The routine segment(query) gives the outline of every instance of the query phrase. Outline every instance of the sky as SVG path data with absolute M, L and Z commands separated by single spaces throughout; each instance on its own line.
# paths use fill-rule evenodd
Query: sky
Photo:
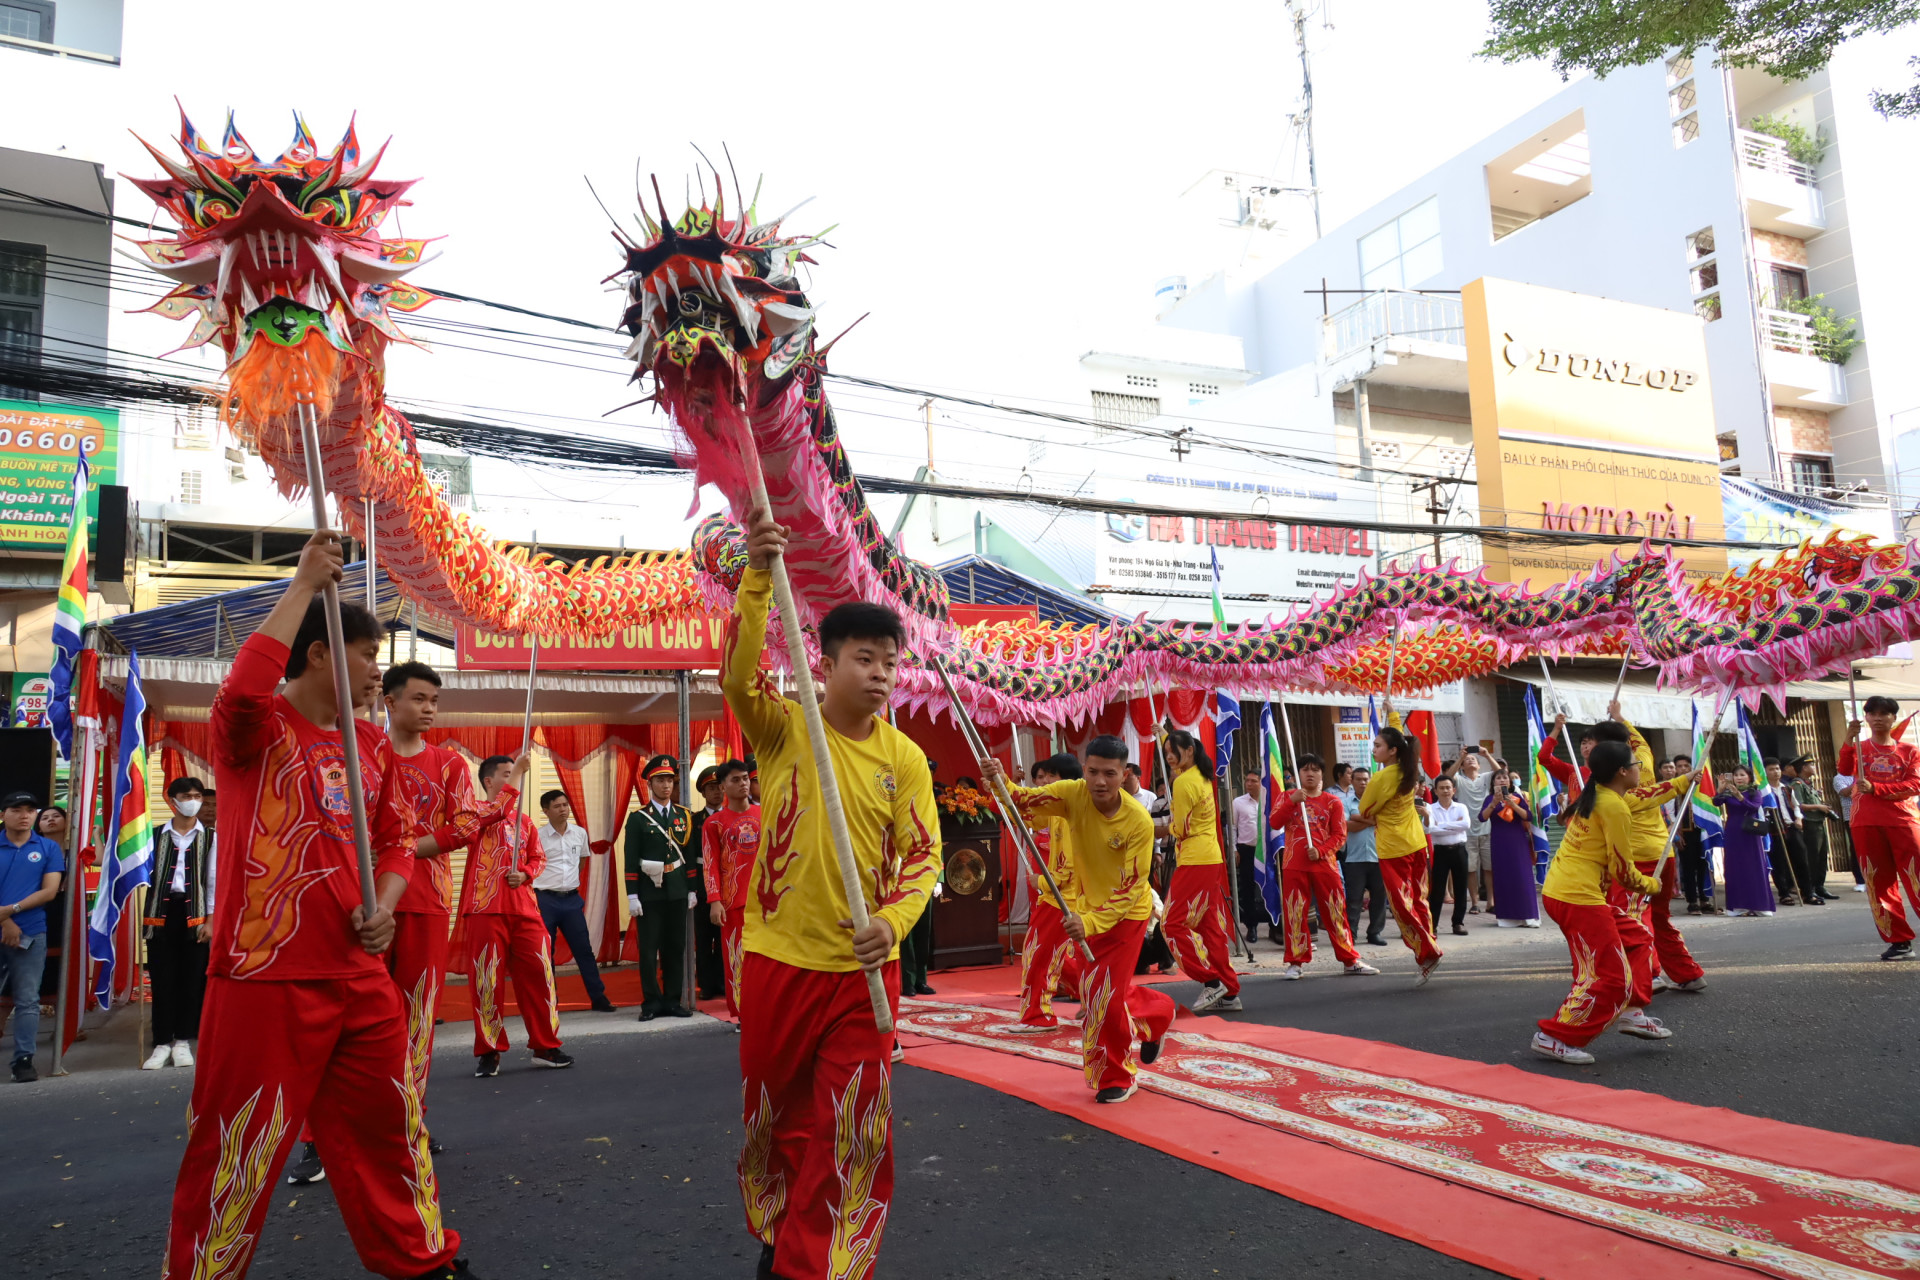
M 129 129 L 160 145 L 174 133 L 176 94 L 203 132 L 218 133 L 229 107 L 257 151 L 278 153 L 298 109 L 324 144 L 356 113 L 363 145 L 393 138 L 382 174 L 422 179 L 392 231 L 445 237 L 414 282 L 609 324 L 621 305 L 599 282 L 620 260 L 586 178 L 630 229 L 636 166 L 658 176 L 676 214 L 700 146 L 717 159 L 724 142 L 765 215 L 812 198 L 788 226 L 833 229 L 811 281 L 826 337 L 866 316 L 831 358 L 834 371 L 1003 400 L 1085 409 L 1077 358 L 1110 334 L 1148 323 L 1157 279 L 1221 266 L 1222 236 L 1179 195 L 1210 169 L 1235 169 L 1304 185 L 1307 175 L 1288 116 L 1298 105 L 1299 67 L 1282 5 L 1224 2 L 1177 10 L 1159 4 L 773 5 L 678 6 L 574 3 L 538 7 L 397 3 L 312 6 L 128 3 L 122 67 L 109 70 L 10 56 L 15 100 L 59 104 L 0 127 L 0 144 L 99 159 L 111 174 L 156 172 Z M 1323 224 L 1329 229 L 1560 88 L 1546 66 L 1503 67 L 1474 56 L 1485 34 L 1485 0 L 1325 0 L 1310 20 Z M 640 409 L 600 416 L 635 397 L 619 361 L 526 347 L 548 364 L 461 349 L 470 339 L 440 334 L 434 352 L 397 351 L 390 359 L 389 392 L 413 401 L 489 410 L 516 420 L 663 441 L 663 424 Z M 601 502 L 636 531 L 627 545 L 676 545 L 688 499 L 686 481 L 583 477 L 532 467 L 481 471 L 507 535 L 523 536 L 513 493 Z M 926 453 L 918 410 L 907 401 L 834 391 L 856 470 L 907 475 Z M 983 468 L 1019 466 L 1025 444 L 962 410 L 942 407 L 935 450 Z M 137 316 L 115 324 L 115 346 L 159 355 L 185 335 L 172 323 Z M 423 314 L 519 327 L 526 323 L 465 304 L 440 304 Z M 118 211 L 144 217 L 145 197 L 122 183 Z

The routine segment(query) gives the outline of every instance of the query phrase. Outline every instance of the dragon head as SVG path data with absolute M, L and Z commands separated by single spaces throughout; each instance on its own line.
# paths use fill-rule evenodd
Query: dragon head
M 149 311 L 175 318 L 196 318 L 184 349 L 218 339 L 229 360 L 230 409 L 265 417 L 284 410 L 289 387 L 311 385 L 321 403 L 330 404 L 346 357 L 369 357 L 387 340 L 407 340 L 394 323 L 394 313 L 415 311 L 434 296 L 399 281 L 422 263 L 426 240 L 382 239 L 377 231 L 390 210 L 404 205 L 412 181 L 379 181 L 373 174 L 385 150 L 364 157 L 352 124 L 336 148 L 324 155 L 298 115 L 292 142 L 276 160 L 261 160 L 229 118 L 220 148 L 209 147 L 183 111 L 179 139 L 184 165 L 141 140 L 167 177 L 131 180 L 177 221 L 174 237 L 136 243 L 149 265 L 176 286 Z
M 653 374 L 663 403 L 671 409 L 742 407 L 778 388 L 812 350 L 814 315 L 795 275 L 796 264 L 813 262 L 803 251 L 822 237 L 787 237 L 780 232 L 785 215 L 760 223 L 753 201 L 730 220 L 716 173 L 714 203 L 690 207 L 677 219 L 670 219 L 654 182 L 658 218 L 641 204 L 639 218 L 648 238 L 638 245 L 622 237 L 625 266 L 608 279 L 625 278 L 629 304 L 621 321 L 633 339 L 626 356 L 636 361 L 636 374 Z

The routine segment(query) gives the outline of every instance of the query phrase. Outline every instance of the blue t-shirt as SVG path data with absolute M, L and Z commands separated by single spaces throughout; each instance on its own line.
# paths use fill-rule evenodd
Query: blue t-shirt
M 1345 862 L 1377 862 L 1378 858 L 1375 844 L 1376 832 L 1374 828 L 1354 829 L 1350 824 L 1344 852 Z M 1360 797 L 1353 789 L 1349 788 L 1342 792 L 1344 806 L 1349 823 L 1359 815 Z
M 0 835 L 0 905 L 13 905 L 39 891 L 45 873 L 64 873 L 64 859 L 60 847 L 48 837 L 35 832 L 22 844 L 15 844 L 10 834 Z M 23 934 L 29 936 L 45 933 L 48 926 L 45 907 L 36 907 L 12 917 Z

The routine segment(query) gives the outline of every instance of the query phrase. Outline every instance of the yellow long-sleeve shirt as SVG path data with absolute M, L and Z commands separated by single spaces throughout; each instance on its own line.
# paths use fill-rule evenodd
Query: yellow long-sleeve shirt
M 772 587 L 768 571 L 745 569 L 723 652 L 722 692 L 755 752 L 762 785 L 761 841 L 744 920 L 744 949 L 804 969 L 833 972 L 858 970 L 848 932 L 838 924 L 849 912 L 801 707 L 779 695 L 760 667 Z M 870 914 L 886 919 L 898 941 L 926 908 L 942 867 L 939 828 L 931 775 L 923 750 L 886 721 L 875 717 L 866 738 L 855 741 L 826 726 L 830 754 Z
M 1641 771 L 1643 785 L 1628 793 L 1627 803 L 1632 816 L 1632 855 L 1636 862 L 1657 861 L 1668 842 L 1668 829 L 1661 805 L 1684 794 L 1686 789 L 1686 776 L 1659 782 L 1654 781 L 1657 769 L 1651 748 L 1641 733 L 1631 724 L 1623 721 L 1629 733 L 1629 743 Z
M 1598 787 L 1592 814 L 1586 817 L 1574 816 L 1569 822 L 1566 835 L 1550 863 L 1542 893 L 1572 905 L 1605 905 L 1607 884 L 1615 881 L 1642 892 L 1659 892 L 1659 883 L 1635 868 L 1632 861 L 1633 814 L 1627 801 L 1608 787 Z
M 1382 861 L 1403 857 L 1427 849 L 1425 829 L 1414 806 L 1414 793 L 1410 790 L 1404 794 L 1399 793 L 1401 770 L 1397 764 L 1388 764 L 1372 774 L 1359 804 L 1360 816 L 1375 819 L 1375 845 L 1377 856 Z
M 1010 793 L 1024 814 L 1064 818 L 1070 833 L 1078 896 L 1077 912 L 1089 934 L 1104 933 L 1123 921 L 1148 919 L 1152 912 L 1150 874 L 1154 833 L 1152 819 L 1140 802 L 1122 794 L 1119 809 L 1111 817 L 1101 814 L 1092 801 L 1084 780 L 1062 780 L 1037 788 L 1013 786 Z
M 1211 782 L 1198 767 L 1190 766 L 1174 780 L 1171 801 L 1171 832 L 1177 843 L 1177 866 L 1220 865 L 1224 860 L 1218 836 L 1217 806 Z
M 1068 909 L 1078 912 L 1080 899 L 1078 880 L 1075 870 L 1071 829 L 1064 817 L 1054 816 L 1047 819 L 1047 844 L 1046 848 L 1048 868 Z M 1054 905 L 1052 895 L 1042 884 L 1038 890 L 1040 900 Z

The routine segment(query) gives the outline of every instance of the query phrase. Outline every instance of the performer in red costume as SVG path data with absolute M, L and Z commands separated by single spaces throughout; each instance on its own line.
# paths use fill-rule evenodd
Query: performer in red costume
M 321 590 L 342 576 L 339 536 L 323 531 L 310 539 L 278 605 L 240 649 L 212 708 L 210 729 L 225 832 L 207 990 L 185 1150 L 175 1189 L 164 1273 L 168 1280 L 245 1276 L 265 1221 L 273 1177 L 296 1133 L 308 1121 L 362 1265 L 383 1277 L 449 1280 L 470 1275 L 455 1232 L 444 1227 L 408 1046 L 404 1004 L 380 957 L 393 941 L 394 911 L 413 874 L 412 815 L 388 741 L 370 722 L 354 721 L 379 902 L 371 917 L 364 912 Z M 373 616 L 356 606 L 341 606 L 351 685 L 375 688 L 380 630 Z
M 515 810 L 510 819 L 484 828 L 467 860 L 461 886 L 460 917 L 475 1034 L 476 1078 L 497 1076 L 500 1056 L 507 1051 L 501 982 L 510 975 L 535 1064 L 552 1068 L 570 1067 L 574 1059 L 562 1050 L 558 1032 L 558 1011 L 550 954 L 550 940 L 530 883 L 545 866 L 545 857 L 532 822 Z M 510 758 L 499 754 L 481 762 L 480 782 L 489 805 L 503 802 Z
M 1060 1019 L 1052 1011 L 1053 998 L 1064 988 L 1077 999 L 1085 967 L 1080 951 L 1065 932 L 1065 916 L 1038 875 L 1030 875 L 1029 925 L 1023 946 L 1020 1027 L 1037 1033 L 1057 1028 Z M 1067 909 L 1078 911 L 1079 891 L 1074 868 L 1071 832 L 1065 819 L 1056 815 L 1036 825 L 1033 834 Z M 1077 758 L 1064 752 L 1035 763 L 1033 770 L 1034 785 L 1043 787 L 1057 781 L 1082 779 L 1083 771 Z
M 424 1100 L 432 1055 L 435 1012 L 449 962 L 453 885 L 448 854 L 469 846 L 482 831 L 499 823 L 516 806 L 530 760 L 523 755 L 496 803 L 482 805 L 475 795 L 470 767 L 456 751 L 426 742 L 423 735 L 434 726 L 442 681 L 436 672 L 423 662 L 409 661 L 388 668 L 381 680 L 389 733 L 400 777 L 416 816 L 416 861 L 409 887 L 396 910 L 396 936 L 386 959 L 407 1008 L 410 1059 L 416 1072 L 416 1086 Z
M 1307 753 L 1295 761 L 1299 788 L 1282 796 L 1269 817 L 1272 828 L 1285 833 L 1285 852 L 1282 873 L 1282 914 L 1286 967 L 1281 977 L 1297 981 L 1312 959 L 1313 933 L 1307 928 L 1309 907 L 1313 905 L 1326 928 L 1335 954 L 1349 975 L 1372 975 L 1380 971 L 1362 961 L 1354 946 L 1347 918 L 1343 872 L 1337 859 L 1348 835 L 1344 799 L 1324 791 L 1324 763 L 1317 754 Z
M 743 955 L 742 935 L 749 888 L 759 848 L 761 829 L 761 808 L 749 800 L 751 772 L 745 762 L 734 758 L 717 767 L 722 799 L 720 807 L 709 812 L 702 826 L 703 875 L 711 921 L 721 929 L 722 955 L 727 1010 L 737 1021 L 739 1014 L 737 994 Z
M 1185 975 L 1203 984 L 1192 1005 L 1194 1012 L 1240 1011 L 1239 978 L 1233 967 L 1230 945 L 1233 930 L 1229 919 L 1226 868 L 1221 844 L 1212 762 L 1191 733 L 1178 729 L 1165 737 L 1166 756 L 1173 776 L 1169 832 L 1176 842 L 1176 865 L 1170 882 L 1164 933 Z
M 1900 961 L 1912 958 L 1914 933 L 1901 900 L 1901 888 L 1920 917 L 1920 814 L 1916 814 L 1914 797 L 1920 794 L 1920 748 L 1893 739 L 1893 727 L 1900 705 L 1886 696 L 1868 697 L 1863 708 L 1869 740 L 1860 742 L 1861 721 L 1850 722 L 1848 740 L 1839 751 L 1838 772 L 1854 777 L 1854 804 L 1850 826 L 1876 929 L 1887 946 L 1881 958 L 1886 961 Z

